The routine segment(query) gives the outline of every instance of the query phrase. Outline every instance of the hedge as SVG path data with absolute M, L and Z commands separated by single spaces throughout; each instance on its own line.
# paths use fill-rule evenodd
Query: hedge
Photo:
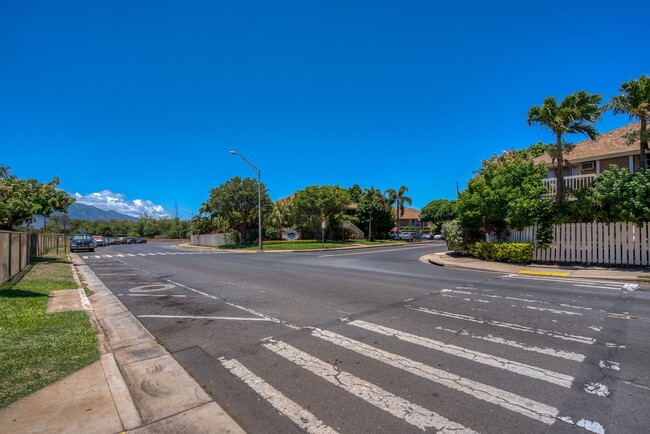
M 510 243 L 504 242 L 500 243 L 494 242 L 478 242 L 469 246 L 469 254 L 474 257 L 481 259 L 495 261 L 513 263 L 528 263 L 532 262 L 535 248 L 532 243 Z

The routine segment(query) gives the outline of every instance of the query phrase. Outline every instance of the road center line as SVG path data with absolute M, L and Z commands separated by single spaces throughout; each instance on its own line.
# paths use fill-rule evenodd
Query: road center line
M 569 389 L 575 378 L 568 375 L 562 374 L 534 366 L 524 364 L 499 357 L 452 345 L 397 330 L 363 321 L 359 320 L 347 323 L 347 324 L 380 334 L 393 337 L 414 344 L 482 364 L 505 370 L 521 375 L 555 384 Z
M 338 369 L 330 364 L 323 361 L 280 341 L 269 340 L 263 346 L 286 359 L 311 372 L 323 379 L 335 385 L 402 420 L 423 430 L 430 427 L 441 433 L 473 433 L 473 431 L 438 414 L 391 393 L 375 385 L 344 371 Z
M 179 315 L 148 315 L 138 315 L 138 318 L 157 318 L 180 319 L 207 319 L 222 320 L 245 321 L 271 321 L 266 318 L 255 318 L 233 317 L 209 316 L 201 316 Z

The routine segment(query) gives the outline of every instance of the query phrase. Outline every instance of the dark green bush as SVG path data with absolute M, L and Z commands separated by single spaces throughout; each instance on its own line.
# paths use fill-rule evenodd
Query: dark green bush
M 535 249 L 532 243 L 510 243 L 478 242 L 469 246 L 469 255 L 480 259 L 512 263 L 528 263 L 532 262 L 534 250 Z

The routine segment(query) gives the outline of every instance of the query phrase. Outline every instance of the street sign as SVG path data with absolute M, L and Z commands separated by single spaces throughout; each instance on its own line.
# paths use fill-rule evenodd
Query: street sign
M 324 229 L 326 228 L 326 221 L 322 221 L 321 224 L 321 228 Z

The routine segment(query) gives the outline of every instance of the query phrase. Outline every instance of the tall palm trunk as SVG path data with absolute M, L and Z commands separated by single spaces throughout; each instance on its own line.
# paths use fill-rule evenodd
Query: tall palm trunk
M 556 203 L 560 204 L 564 201 L 565 195 L 565 187 L 563 169 L 564 163 L 564 159 L 562 146 L 561 135 L 557 135 L 557 140 L 556 144 L 557 148 L 557 165 L 555 169 L 556 179 Z
M 645 118 L 641 119 L 640 133 L 641 137 L 640 138 L 640 152 L 639 169 L 647 169 L 647 155 L 648 147 L 647 126 L 647 122 Z

